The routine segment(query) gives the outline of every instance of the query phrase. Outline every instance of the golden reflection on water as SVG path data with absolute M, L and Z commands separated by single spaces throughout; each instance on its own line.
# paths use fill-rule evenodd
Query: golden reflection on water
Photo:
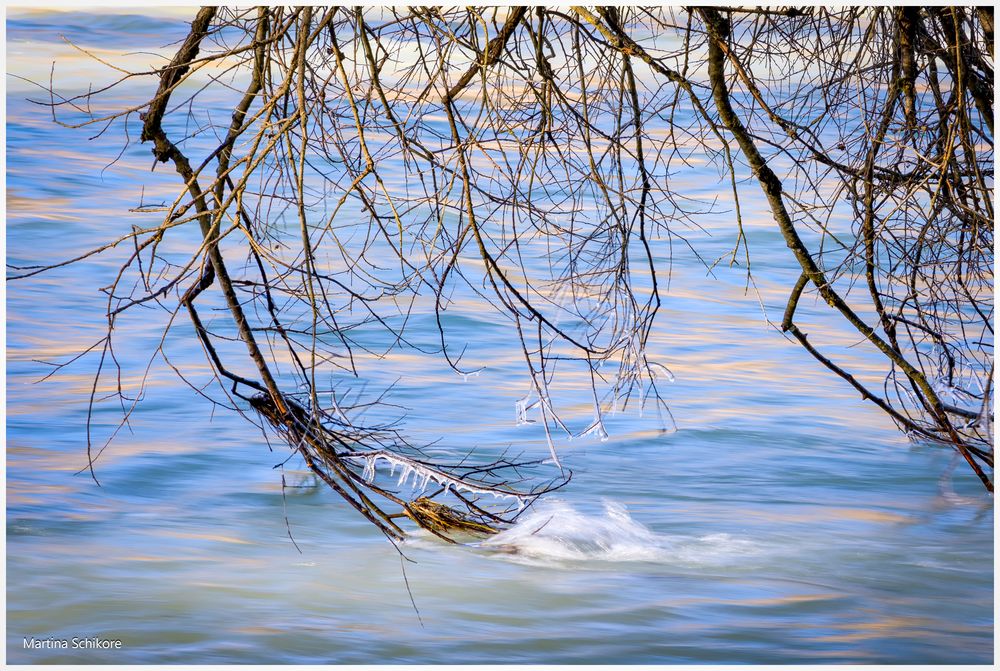
M 28 198 L 18 195 L 14 189 L 8 189 L 6 198 L 7 216 L 25 216 L 30 215 L 35 219 L 53 221 L 76 221 L 80 218 L 78 211 L 73 202 L 66 198 L 51 197 L 44 200 Z
M 883 524 L 898 524 L 913 523 L 917 521 L 917 517 L 900 513 L 896 513 L 871 509 L 838 507 L 824 505 L 802 510 L 786 511 L 774 508 L 768 509 L 745 507 L 739 513 L 743 517 L 773 522 L 788 523 L 815 523 L 834 520 L 850 520 Z
M 111 558 L 115 561 L 130 562 L 162 563 L 167 562 L 202 562 L 217 561 L 216 557 L 189 555 L 158 556 L 146 555 L 126 555 Z
M 79 176 L 81 172 L 88 173 L 99 172 L 110 167 L 120 174 L 132 176 L 149 172 L 149 161 L 140 161 L 136 158 L 120 157 L 111 164 L 103 153 L 84 150 L 87 144 L 81 143 L 81 149 L 72 149 L 22 148 L 18 150 L 19 156 L 25 159 L 43 159 L 46 164 L 46 172 L 52 176 L 60 175 Z M 44 212 L 49 202 L 47 197 L 34 203 L 38 208 L 31 213 Z M 131 194 L 136 191 L 136 185 L 131 183 L 123 193 Z M 115 211 L 116 215 L 121 216 L 121 211 Z M 47 124 L 51 126 L 51 121 Z
M 29 485 L 22 483 L 18 485 L 16 481 L 8 480 L 7 489 L 7 505 L 24 506 L 39 505 L 45 503 L 48 498 L 64 495 L 77 491 L 77 488 L 64 485 L 46 484 L 34 482 Z M 8 461 L 8 469 L 10 464 Z
M 156 533 L 155 535 L 175 538 L 190 539 L 209 540 L 214 542 L 247 545 L 253 545 L 254 543 L 243 539 L 219 534 L 203 533 L 181 532 L 163 530 Z
M 935 638 L 942 635 L 941 622 L 923 617 L 893 615 L 876 613 L 867 609 L 857 613 L 860 618 L 872 618 L 849 622 L 838 622 L 827 625 L 835 633 L 823 633 L 812 636 L 813 640 L 823 643 L 856 643 L 869 640 L 890 638 L 918 640 L 924 638 Z M 946 629 L 952 633 L 977 633 L 980 629 L 958 622 L 949 622 Z
M 724 597 L 684 597 L 658 602 L 657 605 L 682 608 L 697 605 L 711 605 L 762 608 L 776 608 L 832 601 L 845 598 L 845 594 L 834 592 L 824 593 L 804 593 L 765 597 L 730 598 Z

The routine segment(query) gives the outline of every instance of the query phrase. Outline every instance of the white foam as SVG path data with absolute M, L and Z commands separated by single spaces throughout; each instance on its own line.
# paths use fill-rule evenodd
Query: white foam
M 692 535 L 688 536 L 659 534 L 633 519 L 622 504 L 605 500 L 603 514 L 583 514 L 565 502 L 549 500 L 538 504 L 513 527 L 481 543 L 479 547 L 496 550 L 516 561 L 549 562 L 581 561 L 666 563 L 684 566 L 714 566 L 742 561 L 760 551 L 758 544 L 726 534 Z

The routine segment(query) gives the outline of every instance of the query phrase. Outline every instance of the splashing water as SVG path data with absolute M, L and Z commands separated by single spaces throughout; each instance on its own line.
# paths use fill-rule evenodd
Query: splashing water
M 478 547 L 502 551 L 517 561 L 545 563 L 571 561 L 648 562 L 672 564 L 680 566 L 715 566 L 744 561 L 749 556 L 760 554 L 761 548 L 757 543 L 725 534 L 690 536 L 659 534 L 633 519 L 623 504 L 605 499 L 603 514 L 588 514 L 579 512 L 566 502 L 549 500 L 536 506 L 513 527 L 480 543 Z

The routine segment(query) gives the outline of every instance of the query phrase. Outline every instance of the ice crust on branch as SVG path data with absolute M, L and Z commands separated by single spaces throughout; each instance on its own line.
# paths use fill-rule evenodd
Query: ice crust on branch
M 384 450 L 368 452 L 344 454 L 341 458 L 364 463 L 362 478 L 368 482 L 373 482 L 376 476 L 379 460 L 389 465 L 389 477 L 395 477 L 397 468 L 401 469 L 396 485 L 402 487 L 407 485 L 423 493 L 429 484 L 433 483 L 444 488 L 445 495 L 452 490 L 457 493 L 462 492 L 504 500 L 511 500 L 517 504 L 519 510 L 524 508 L 535 497 L 531 495 L 523 495 L 483 485 L 477 485 L 401 455 Z

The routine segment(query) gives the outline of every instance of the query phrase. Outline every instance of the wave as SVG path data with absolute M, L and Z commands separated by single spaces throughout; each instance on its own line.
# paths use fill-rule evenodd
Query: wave
M 603 514 L 586 514 L 561 501 L 548 501 L 536 505 L 514 526 L 478 544 L 480 548 L 497 551 L 516 560 L 549 562 L 553 561 L 652 562 L 694 567 L 723 565 L 745 561 L 748 557 L 759 554 L 762 549 L 757 543 L 722 533 L 695 536 L 673 535 L 657 533 L 633 519 L 621 503 L 605 500 Z

